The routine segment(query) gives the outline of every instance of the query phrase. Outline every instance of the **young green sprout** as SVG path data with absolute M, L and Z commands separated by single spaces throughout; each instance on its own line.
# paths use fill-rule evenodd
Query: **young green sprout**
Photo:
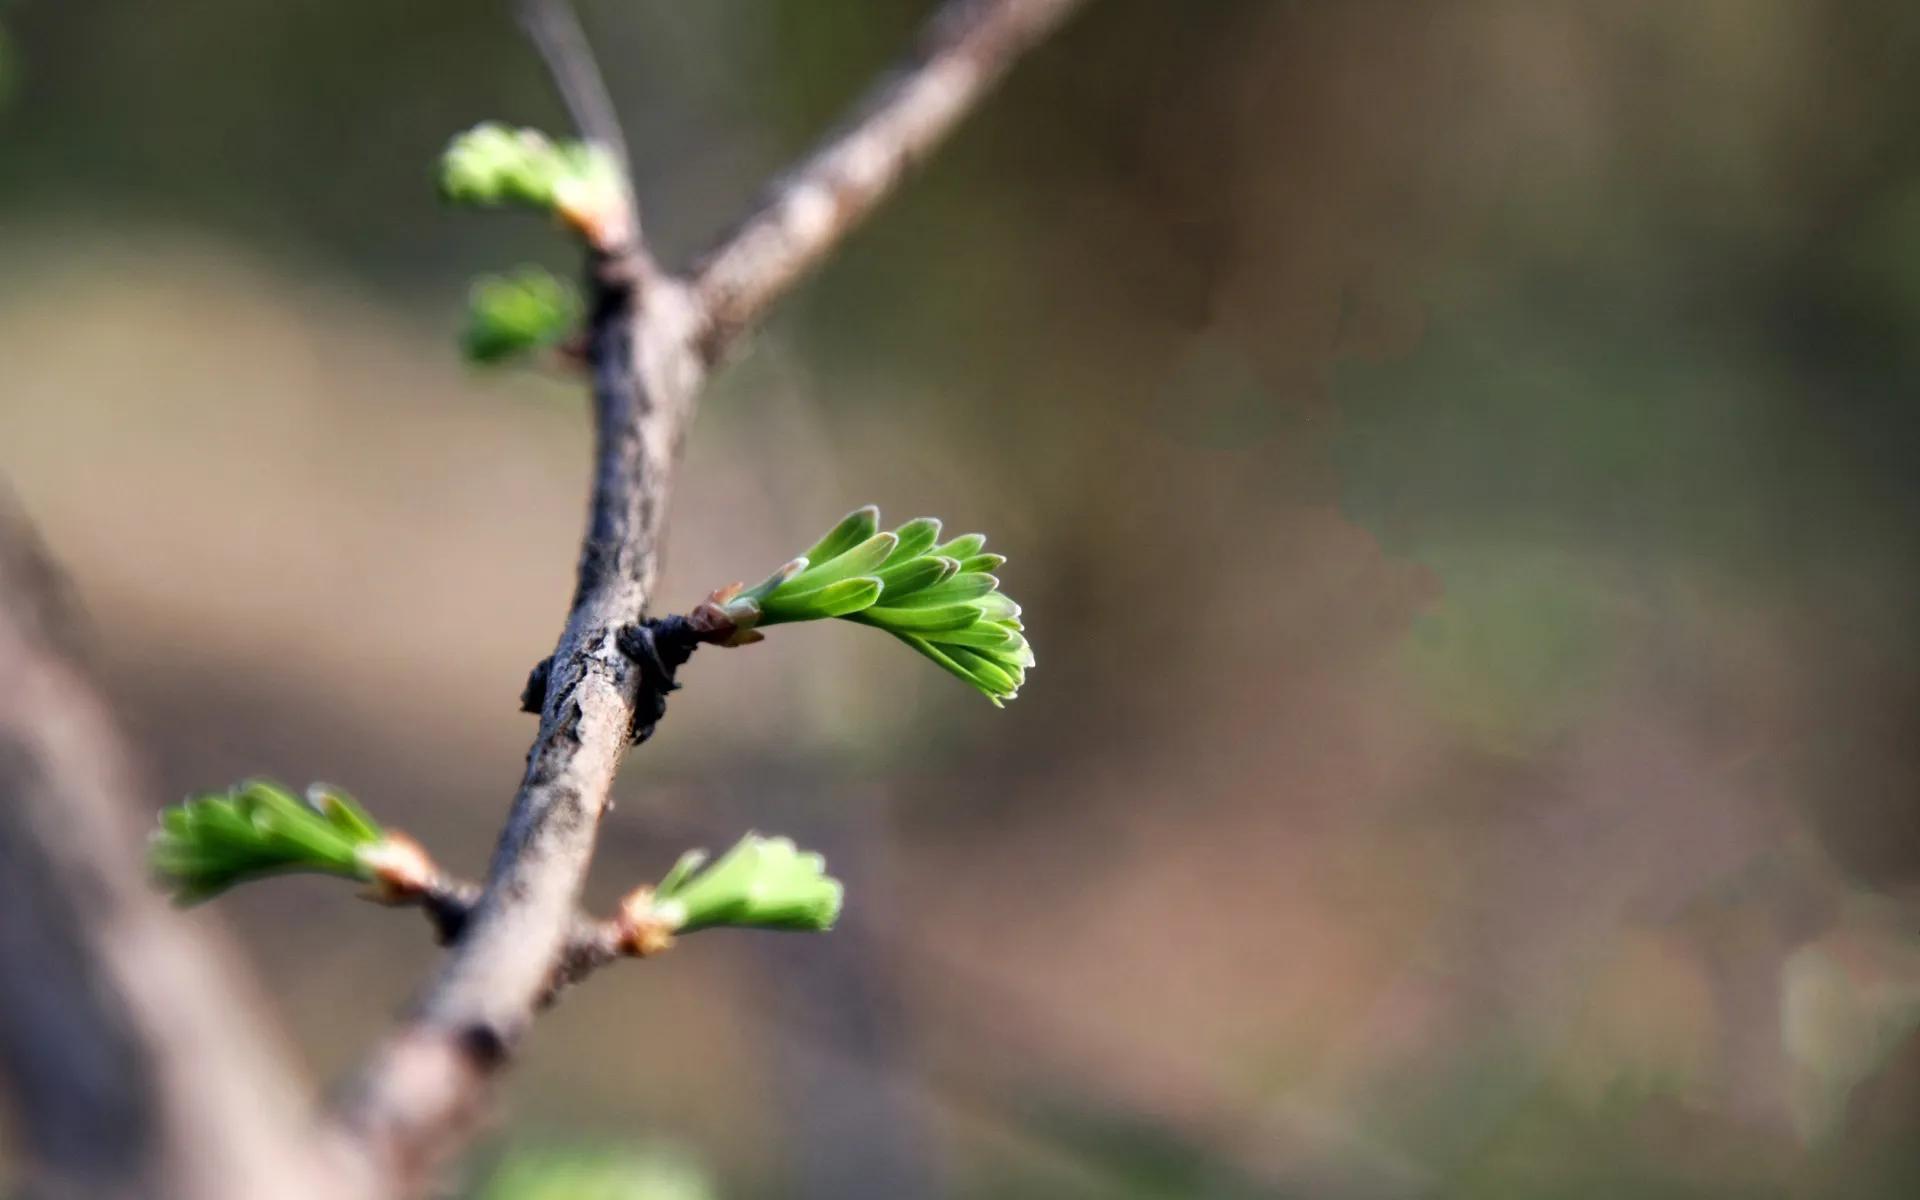
M 791 931 L 822 932 L 831 928 L 839 915 L 844 894 L 840 882 L 826 874 L 823 856 L 799 850 L 790 839 L 749 834 L 711 865 L 704 850 L 688 851 L 655 887 L 638 889 L 623 902 L 621 916 L 630 951 L 643 956 L 671 946 L 674 935 L 722 925 Z
M 201 902 L 241 882 L 273 874 L 304 872 L 329 874 L 375 885 L 374 898 L 396 900 L 427 885 L 435 870 L 417 844 L 403 834 L 383 830 L 346 793 L 319 784 L 310 788 L 304 802 L 273 782 L 250 779 L 222 793 L 203 794 L 165 810 L 151 844 L 150 859 L 156 872 L 183 905 Z
M 457 136 L 441 155 L 439 180 L 441 194 L 452 203 L 484 207 L 519 206 L 552 213 L 598 248 L 607 249 L 625 239 L 627 195 L 620 170 L 611 154 L 599 146 L 577 141 L 556 142 L 532 129 L 514 129 L 487 121 Z
M 850 514 L 803 555 L 786 564 L 754 588 L 720 593 L 712 601 L 733 628 L 732 645 L 759 640 L 759 628 L 783 623 L 838 618 L 883 629 L 982 692 L 997 706 L 1015 697 L 1035 659 L 1023 631 L 1019 606 L 999 591 L 999 580 L 992 574 L 1006 559 L 984 551 L 984 536 L 972 533 L 940 543 L 941 522 L 932 518 L 916 518 L 887 533 L 878 531 L 879 510 L 869 505 Z

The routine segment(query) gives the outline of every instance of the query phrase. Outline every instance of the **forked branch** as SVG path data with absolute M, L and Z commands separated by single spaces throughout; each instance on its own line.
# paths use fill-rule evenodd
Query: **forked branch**
M 769 189 L 762 203 L 685 278 L 657 272 L 644 245 L 629 182 L 625 225 L 578 221 L 590 245 L 591 302 L 586 354 L 593 380 L 596 454 L 590 513 L 570 616 L 546 670 L 538 731 L 487 877 L 441 970 L 397 1031 L 371 1057 L 339 1107 L 335 1133 L 362 1156 L 376 1185 L 401 1194 L 418 1191 L 483 1110 L 491 1080 L 542 1004 L 567 946 L 601 818 L 647 682 L 645 665 L 623 650 L 620 632 L 645 614 L 653 590 L 674 467 L 708 369 L 736 336 L 820 261 L 981 98 L 1017 57 L 1057 25 L 1082 0 L 951 0 L 936 12 L 915 53 L 873 90 L 836 134 Z M 590 57 L 562 0 L 537 0 L 521 9 L 584 135 L 624 153 Z

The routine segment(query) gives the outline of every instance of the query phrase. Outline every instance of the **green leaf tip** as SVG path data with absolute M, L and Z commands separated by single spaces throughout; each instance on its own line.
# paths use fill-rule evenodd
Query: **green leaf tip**
M 579 325 L 583 306 L 574 287 L 539 267 L 523 267 L 507 275 L 478 278 L 470 291 L 467 321 L 461 337 L 462 352 L 471 362 L 489 365 L 560 343 Z
M 799 850 L 791 839 L 749 833 L 716 861 L 708 865 L 704 851 L 690 851 L 654 889 L 644 889 L 628 899 L 627 914 L 630 924 L 672 934 L 725 925 L 779 930 L 819 932 L 831 929 L 841 910 L 844 889 L 839 881 L 826 874 L 823 856 Z
M 570 198 L 569 192 L 583 188 L 618 187 L 619 169 L 612 157 L 599 147 L 580 141 L 554 141 L 535 129 L 512 129 L 498 122 L 483 122 L 451 139 L 440 160 L 439 184 L 443 196 L 451 202 L 481 206 L 519 205 L 550 211 Z
M 626 187 L 621 169 L 613 155 L 602 146 L 580 141 L 554 141 L 536 130 L 511 128 L 496 122 L 484 122 L 454 137 L 439 159 L 439 192 L 450 202 L 481 207 L 519 206 L 552 213 L 594 245 L 606 250 L 630 236 Z
M 811 548 L 754 587 L 715 601 L 732 625 L 735 644 L 757 639 L 756 627 L 836 617 L 883 629 L 986 695 L 997 707 L 1015 697 L 1035 659 L 1020 624 L 1020 607 L 999 591 L 1000 581 L 993 573 L 1007 561 L 1003 555 L 984 552 L 985 536 L 969 533 L 938 545 L 942 524 L 934 518 L 916 518 L 889 532 L 880 532 L 878 508 L 868 505 L 849 514 Z
M 241 882 L 273 874 L 304 872 L 328 874 L 377 885 L 376 898 L 393 899 L 419 888 L 432 873 L 432 865 L 415 843 L 400 833 L 384 830 L 345 792 L 320 783 L 309 788 L 304 801 L 271 780 L 245 780 L 227 791 L 199 795 L 164 810 L 150 846 L 150 860 L 156 874 L 181 904 L 204 901 Z

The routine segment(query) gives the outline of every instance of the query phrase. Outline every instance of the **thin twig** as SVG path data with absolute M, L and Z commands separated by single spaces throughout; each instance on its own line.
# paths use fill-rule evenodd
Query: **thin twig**
M 710 320 L 707 349 L 712 357 L 818 263 L 887 196 L 903 175 L 964 118 L 1019 56 L 1065 20 L 1084 0 L 952 0 L 935 13 L 914 54 L 879 81 L 855 107 L 847 120 L 799 165 L 775 181 L 749 216 L 701 259 L 693 274 L 695 289 Z
M 515 7 L 518 21 L 548 69 L 553 84 L 580 136 L 599 144 L 613 154 L 624 175 L 630 171 L 628 149 L 617 112 L 577 15 L 566 0 L 516 0 Z
M 630 245 L 602 249 L 618 250 L 629 256 L 642 279 L 655 274 L 654 261 L 646 242 L 639 206 L 631 183 L 630 150 L 609 91 L 578 17 L 568 0 L 514 0 L 518 21 L 548 70 L 552 84 L 582 139 L 599 145 L 613 156 L 625 185 L 626 229 Z
M 547 668 L 539 729 L 483 890 L 464 921 L 447 962 L 400 1028 L 375 1052 L 343 1099 L 335 1130 L 398 1195 L 420 1191 L 484 1111 L 491 1079 L 530 1024 L 563 961 L 612 781 L 632 735 L 646 671 L 622 650 L 620 630 L 644 617 L 657 571 L 674 466 L 709 365 L 727 342 L 874 207 L 895 181 L 971 108 L 1018 53 L 1035 42 L 1081 0 L 952 0 L 937 13 L 919 51 L 862 105 L 850 126 L 798 169 L 700 270 L 698 287 L 646 270 L 642 253 L 596 252 L 587 356 L 593 380 L 596 458 L 590 513 L 569 620 Z M 544 47 L 560 78 L 577 77 L 581 53 Z

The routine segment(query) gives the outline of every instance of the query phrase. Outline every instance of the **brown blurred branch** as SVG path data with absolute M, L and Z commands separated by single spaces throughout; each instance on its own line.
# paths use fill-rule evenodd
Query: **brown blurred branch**
M 635 726 L 645 670 L 621 650 L 620 630 L 642 617 L 652 593 L 675 463 L 708 368 L 727 344 L 873 210 L 909 167 L 960 121 L 1015 58 L 1057 24 L 1080 0 L 952 0 L 937 11 L 917 52 L 861 102 L 844 128 L 770 190 L 763 204 L 686 280 L 655 273 L 640 240 L 637 210 L 626 235 L 594 249 L 588 359 L 592 372 L 597 450 L 590 513 L 570 618 L 547 668 L 540 726 L 484 888 L 464 920 L 448 961 L 400 1028 L 369 1061 L 339 1109 L 339 1126 L 398 1192 L 418 1191 L 442 1157 L 458 1146 L 484 1105 L 489 1082 L 538 1011 L 564 953 L 612 782 Z M 537 42 L 588 136 L 609 136 L 610 112 L 595 114 L 596 70 L 562 0 L 546 0 L 523 7 Z
M 697 264 L 692 282 L 706 319 L 709 359 L 716 357 L 740 331 L 756 320 L 873 211 L 907 172 L 955 127 L 1022 53 L 1040 41 L 1078 7 L 1082 0 L 948 0 L 928 23 L 915 52 L 873 87 L 839 128 L 803 161 L 772 184 L 755 210 Z
M 184 923 L 149 886 L 130 798 L 141 793 L 119 733 L 73 656 L 77 645 L 54 570 L 0 492 L 0 728 L 0 1057 L 34 1196 L 207 1200 L 352 1194 L 325 1182 L 295 1078 L 259 1018 L 260 1009 L 204 925 Z

